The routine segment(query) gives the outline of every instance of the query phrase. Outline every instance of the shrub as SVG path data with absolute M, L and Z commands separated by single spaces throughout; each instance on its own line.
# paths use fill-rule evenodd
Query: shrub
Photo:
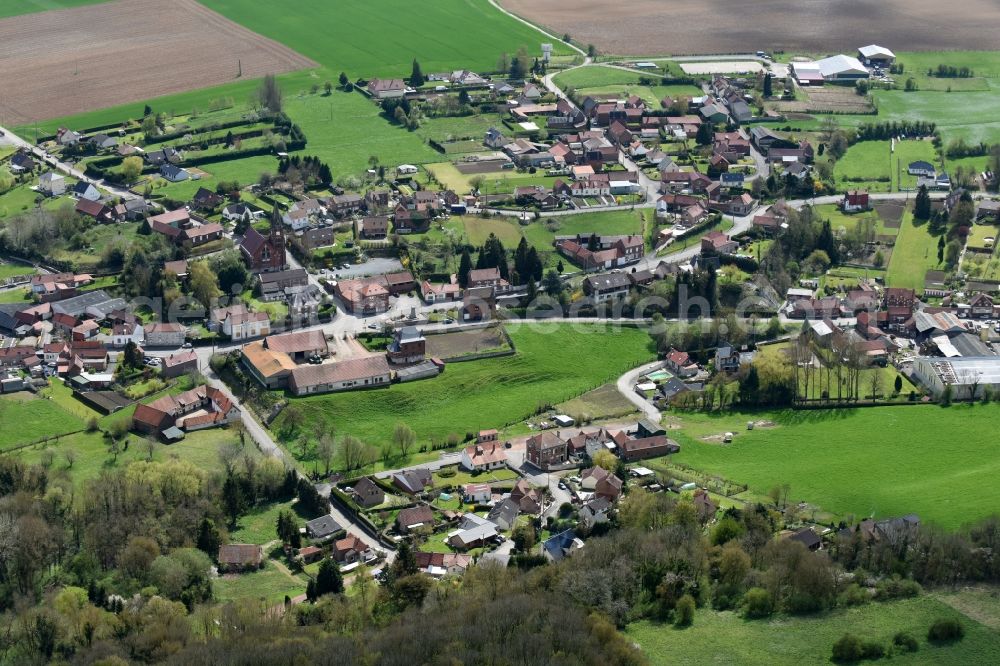
M 908 579 L 903 579 L 896 575 L 890 579 L 882 580 L 877 584 L 875 598 L 881 601 L 905 598 L 911 598 L 919 595 L 921 588 L 918 582 Z
M 675 608 L 674 622 L 675 626 L 682 627 L 690 626 L 693 622 L 695 611 L 695 599 L 690 595 L 685 593 L 678 601 Z
M 886 651 L 883 645 L 875 641 L 863 641 L 861 648 L 861 658 L 866 659 L 877 660 L 885 656 Z
M 851 583 L 841 594 L 838 601 L 840 606 L 858 606 L 867 603 L 870 599 L 870 595 L 866 590 L 855 583 Z
M 773 605 L 769 593 L 765 590 L 761 588 L 751 588 L 744 596 L 744 617 L 751 619 L 755 619 L 767 617 L 773 612 Z
M 928 640 L 937 643 L 945 643 L 957 641 L 964 637 L 964 628 L 958 620 L 951 618 L 943 618 L 934 622 L 929 629 L 928 634 Z
M 905 652 L 914 652 L 918 650 L 918 642 L 909 632 L 898 632 L 893 638 L 893 645 Z
M 852 634 L 845 634 L 834 643 L 832 650 L 832 657 L 834 661 L 844 663 L 851 663 L 859 661 L 862 657 L 863 651 L 862 641 Z

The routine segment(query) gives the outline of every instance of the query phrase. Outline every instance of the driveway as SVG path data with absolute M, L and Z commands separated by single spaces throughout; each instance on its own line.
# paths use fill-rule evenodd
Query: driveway
M 644 417 L 658 423 L 661 417 L 661 412 L 647 400 L 641 396 L 633 389 L 639 377 L 652 371 L 663 367 L 663 361 L 656 361 L 636 368 L 626 373 L 619 378 L 616 383 L 619 392 L 642 412 Z

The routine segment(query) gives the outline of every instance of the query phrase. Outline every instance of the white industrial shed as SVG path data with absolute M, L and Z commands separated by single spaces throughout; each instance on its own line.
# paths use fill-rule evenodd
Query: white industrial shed
M 878 65 L 880 66 L 891 65 L 895 60 L 896 56 L 890 49 L 880 46 L 872 44 L 858 49 L 860 59 L 866 64 Z
M 948 384 L 952 387 L 952 398 L 956 400 L 967 400 L 981 397 L 983 389 L 988 386 L 994 392 L 1000 391 L 1000 356 L 984 356 L 979 357 L 945 358 L 929 357 L 917 358 L 913 364 L 913 377 L 922 383 L 935 397 L 940 397 Z M 975 384 L 976 396 L 971 395 Z

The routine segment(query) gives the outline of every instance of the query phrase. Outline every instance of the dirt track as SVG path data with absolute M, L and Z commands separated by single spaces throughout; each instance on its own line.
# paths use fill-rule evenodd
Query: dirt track
M 241 27 L 192 0 L 119 0 L 109 3 L 26 15 L 0 21 L 0 120 L 11 126 L 234 81 L 241 61 L 243 79 L 311 67 L 316 64 L 284 46 Z
M 853 54 L 857 48 L 874 42 L 895 50 L 1000 49 L 1000 7 L 994 0 L 961 0 L 946 7 L 932 0 L 746 0 L 737 4 L 729 0 L 634 0 L 628 3 L 611 5 L 599 0 L 499 0 L 503 7 L 560 35 L 568 32 L 577 44 L 595 44 L 602 52 L 627 55 L 743 53 L 780 48 L 787 52 L 829 53 L 838 52 Z

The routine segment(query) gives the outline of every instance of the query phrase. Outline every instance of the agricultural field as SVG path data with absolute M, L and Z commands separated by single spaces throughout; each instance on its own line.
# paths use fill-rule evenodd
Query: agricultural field
M 426 347 L 428 356 L 447 360 L 479 353 L 510 350 L 510 348 L 499 327 L 469 330 L 425 336 L 427 340 Z
M 938 164 L 932 142 L 922 140 L 905 140 L 895 143 L 895 150 L 890 152 L 890 141 L 870 141 L 860 142 L 850 147 L 843 157 L 837 161 L 834 170 L 838 191 L 857 188 L 877 192 L 891 192 L 916 188 L 917 177 L 907 174 L 908 164 L 919 159 L 934 164 Z
M 1000 9 L 987 0 L 971 0 L 953 8 L 945 25 L 938 21 L 939 5 L 927 0 L 908 1 L 896 0 L 860 6 L 849 0 L 810 0 L 795 2 L 791 0 L 755 0 L 741 4 L 741 10 L 731 30 L 720 29 L 718 21 L 705 21 L 706 16 L 730 16 L 734 6 L 726 0 L 686 0 L 671 3 L 669 12 L 656 0 L 640 0 L 617 9 L 613 21 L 608 20 L 606 5 L 596 0 L 558 0 L 542 3 L 531 0 L 501 0 L 505 8 L 560 35 L 568 32 L 578 44 L 594 44 L 602 53 L 649 56 L 667 51 L 676 54 L 752 53 L 758 49 L 780 49 L 789 54 L 852 53 L 856 45 L 886 42 L 884 16 L 892 16 L 892 41 L 901 45 L 918 45 L 925 50 L 967 49 L 970 44 L 997 47 L 997 39 L 982 40 L 982 26 L 1000 24 Z M 780 33 L 773 29 L 774 25 L 782 25 Z
M 367 3 L 310 2 L 298 10 L 279 3 L 260 3 L 253 0 L 203 0 L 208 7 L 254 31 L 284 44 L 337 72 L 345 71 L 352 79 L 409 75 L 413 58 L 419 59 L 424 74 L 465 68 L 480 72 L 493 71 L 502 52 L 513 53 L 524 46 L 530 55 L 541 55 L 540 43 L 554 41 L 535 30 L 499 12 L 484 0 L 442 0 L 417 6 L 402 0 L 377 0 Z M 570 48 L 556 40 L 553 47 L 556 54 L 572 53 Z
M 165 3 L 154 0 L 120 0 L 69 9 L 53 14 L 35 13 L 0 21 L 0 41 L 8 47 L 0 55 L 0 87 L 18 103 L 5 106 L 6 122 L 13 125 L 191 89 L 215 85 L 243 77 L 253 78 L 310 67 L 316 64 L 292 50 L 228 21 L 194 0 Z M 170 52 L 170 69 L 164 70 L 160 61 L 149 53 Z
M 370 444 L 382 446 L 389 442 L 394 426 L 400 422 L 406 423 L 416 432 L 419 444 L 443 440 L 452 432 L 464 438 L 465 433 L 520 422 L 548 401 L 564 401 L 615 379 L 627 369 L 653 357 L 654 353 L 648 335 L 643 331 L 631 328 L 614 329 L 589 325 L 537 324 L 508 328 L 518 352 L 511 356 L 452 364 L 438 377 L 377 390 L 308 397 L 292 401 L 306 417 L 303 432 L 313 432 L 316 423 L 326 423 L 340 435 L 353 435 Z M 273 431 L 285 437 L 282 415 L 272 426 Z M 613 349 L 615 353 L 596 355 L 590 353 L 595 348 Z
M 864 640 L 874 640 L 888 648 L 896 632 L 907 631 L 919 641 L 919 647 L 916 653 L 893 654 L 892 663 L 913 664 L 955 665 L 995 663 L 1000 657 L 1000 634 L 978 620 L 975 613 L 965 613 L 955 609 L 968 597 L 971 603 L 979 603 L 979 597 L 963 591 L 955 593 L 956 601 L 947 603 L 935 595 L 890 602 L 874 602 L 858 607 L 807 616 L 781 616 L 766 620 L 746 620 L 733 611 L 719 612 L 706 608 L 697 610 L 692 627 L 680 629 L 647 621 L 631 624 L 625 633 L 639 644 L 653 666 L 669 664 L 730 664 L 753 663 L 796 666 L 802 664 L 829 665 L 833 643 L 846 633 L 851 633 Z M 961 622 L 966 631 L 965 639 L 949 645 L 934 645 L 925 640 L 930 624 L 941 618 L 954 618 Z
M 600 419 L 620 417 L 636 412 L 636 407 L 619 392 L 616 385 L 612 383 L 601 386 L 572 399 L 554 406 L 558 412 L 588 419 Z
M 623 98 L 633 94 L 639 96 L 652 108 L 659 108 L 661 100 L 665 97 L 673 98 L 701 96 L 702 92 L 698 87 L 689 85 L 643 85 L 642 79 L 660 79 L 662 72 L 635 72 L 603 66 L 575 68 L 554 76 L 555 83 L 564 89 L 573 88 L 581 99 L 585 95 L 602 96 L 617 96 Z
M 933 405 L 881 407 L 877 409 L 842 409 L 715 415 L 681 414 L 676 438 L 683 446 L 674 459 L 701 471 L 746 484 L 759 494 L 779 483 L 790 482 L 793 501 L 806 501 L 838 515 L 889 517 L 913 512 L 925 521 L 950 530 L 992 514 L 1000 503 L 1000 490 L 992 480 L 1000 470 L 1000 459 L 991 443 L 993 427 L 1000 427 L 1000 406 L 988 405 L 940 407 Z M 738 433 L 732 445 L 724 446 L 701 439 L 729 431 Z M 764 418 L 773 421 L 777 427 L 745 431 L 746 420 Z M 974 418 L 980 427 L 968 429 L 969 420 Z
M 938 269 L 942 266 L 938 261 L 938 238 L 930 234 L 926 223 L 917 224 L 914 220 L 911 212 L 907 211 L 904 215 L 897 239 L 889 263 L 886 278 L 887 286 L 906 287 L 921 290 L 924 285 L 924 278 L 928 270 Z

